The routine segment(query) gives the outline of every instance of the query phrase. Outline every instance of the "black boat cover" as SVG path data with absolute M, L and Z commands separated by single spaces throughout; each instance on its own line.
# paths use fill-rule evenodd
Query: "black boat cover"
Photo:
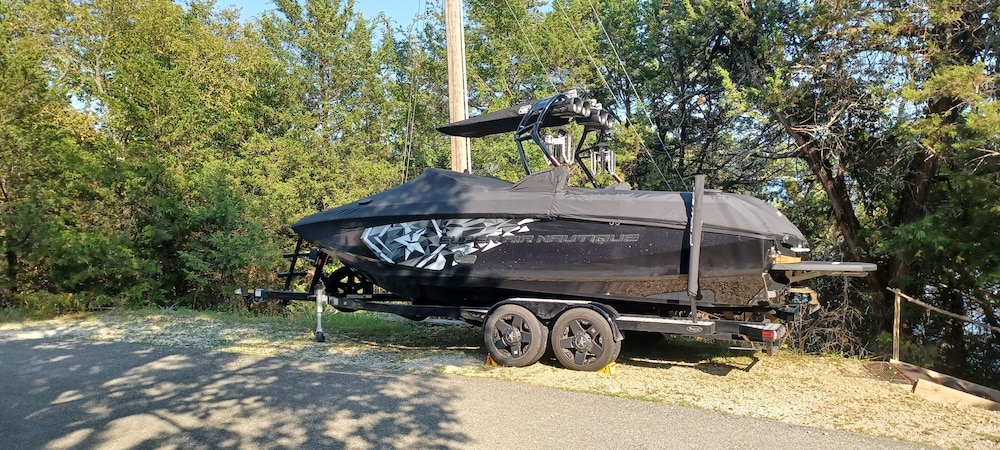
M 689 192 L 668 192 L 580 188 L 566 187 L 568 172 L 567 167 L 557 167 L 527 176 L 516 184 L 499 179 L 436 169 L 428 169 L 420 176 L 404 184 L 361 200 L 305 217 L 292 226 L 297 230 L 310 225 L 319 226 L 325 222 L 342 229 L 433 218 L 521 217 L 612 222 L 671 228 L 688 228 L 693 195 Z M 715 232 L 778 240 L 790 247 L 806 247 L 806 241 L 798 229 L 772 205 L 754 197 L 709 190 L 705 192 L 703 228 L 705 232 Z

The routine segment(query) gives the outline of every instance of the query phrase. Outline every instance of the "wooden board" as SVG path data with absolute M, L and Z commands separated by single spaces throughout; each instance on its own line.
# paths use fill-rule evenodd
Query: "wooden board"
M 958 390 L 929 381 L 922 379 L 918 379 L 913 388 L 914 394 L 926 399 L 942 403 L 972 406 L 995 411 L 1000 411 L 1000 403 L 989 400 Z
M 938 395 L 942 398 L 936 400 L 947 403 L 955 403 L 971 405 L 993 410 L 1000 410 L 1000 391 L 931 370 L 897 360 L 891 360 L 890 363 L 896 371 L 909 380 L 914 383 L 913 392 L 926 398 L 933 400 L 930 396 Z M 921 386 L 921 392 L 927 395 L 922 395 L 916 391 Z M 966 399 L 959 402 L 959 398 Z M 963 394 L 963 397 L 956 394 Z

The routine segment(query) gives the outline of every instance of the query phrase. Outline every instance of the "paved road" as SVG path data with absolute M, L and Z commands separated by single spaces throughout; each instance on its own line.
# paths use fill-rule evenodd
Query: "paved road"
M 25 339 L 9 332 L 0 333 L 0 449 L 118 448 L 428 448 L 455 449 L 492 447 L 582 449 L 694 448 L 913 449 L 911 445 L 859 435 L 813 429 L 695 409 L 563 391 L 503 381 L 446 376 L 375 373 L 358 367 L 129 344 L 64 341 L 54 338 Z

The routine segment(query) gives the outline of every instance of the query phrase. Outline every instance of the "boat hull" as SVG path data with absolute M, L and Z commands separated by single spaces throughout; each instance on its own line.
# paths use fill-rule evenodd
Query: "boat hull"
M 296 231 L 388 291 L 419 304 L 474 306 L 487 307 L 506 298 L 523 297 L 607 299 L 607 303 L 623 303 L 618 308 L 643 310 L 681 304 L 680 299 L 686 299 L 689 233 L 687 229 L 633 225 L 612 222 L 556 219 L 486 217 L 482 218 L 439 218 L 381 223 L 372 221 L 366 226 L 342 226 L 329 222 L 300 227 Z M 699 273 L 706 306 L 756 305 L 767 300 L 767 275 L 775 242 L 757 237 L 708 232 L 703 235 Z

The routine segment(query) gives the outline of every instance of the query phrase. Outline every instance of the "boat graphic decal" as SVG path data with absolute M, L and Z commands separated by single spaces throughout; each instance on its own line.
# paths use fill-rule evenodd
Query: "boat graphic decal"
M 389 263 L 431 270 L 439 270 L 461 264 L 473 264 L 476 260 L 478 254 L 498 247 L 518 234 L 530 231 L 527 225 L 535 219 L 509 219 L 485 218 L 483 219 L 436 219 L 422 220 L 375 226 L 367 228 L 362 233 L 362 241 L 382 260 Z

